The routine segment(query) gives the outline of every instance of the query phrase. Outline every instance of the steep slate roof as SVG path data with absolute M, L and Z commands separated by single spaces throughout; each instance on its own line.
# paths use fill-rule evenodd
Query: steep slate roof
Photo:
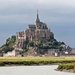
M 28 28 L 31 29 L 36 29 L 36 26 L 34 25 L 28 25 Z

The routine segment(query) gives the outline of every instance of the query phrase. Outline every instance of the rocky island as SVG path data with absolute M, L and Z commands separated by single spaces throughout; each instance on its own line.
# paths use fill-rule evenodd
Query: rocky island
M 29 24 L 27 28 L 26 29 L 26 30 L 20 32 L 16 32 L 16 35 L 12 36 L 12 37 L 7 39 L 5 44 L 0 47 L 0 51 L 2 52 L 3 56 L 56 56 L 69 55 L 72 49 L 71 47 L 67 46 L 64 42 L 60 42 L 59 40 L 59 42 L 54 38 L 54 34 L 47 26 L 47 24 L 40 21 L 38 12 L 37 10 L 37 15 L 36 19 L 35 24 Z

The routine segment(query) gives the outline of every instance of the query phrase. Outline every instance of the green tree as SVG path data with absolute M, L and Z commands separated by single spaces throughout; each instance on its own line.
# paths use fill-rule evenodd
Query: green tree
M 16 36 L 14 35 L 12 36 L 10 36 L 12 37 L 7 39 L 5 44 L 3 46 L 2 44 L 1 50 L 3 50 L 5 52 L 11 51 L 15 48 L 12 47 L 16 41 Z
M 29 46 L 35 47 L 34 46 L 34 42 L 30 41 L 32 42 L 29 42 Z
M 65 45 L 64 41 L 63 43 L 62 41 L 61 44 Z
M 57 48 L 61 51 L 63 48 L 64 47 L 60 46 Z
M 53 44 L 55 46 L 59 45 L 58 44 L 58 42 L 57 41 L 53 41 L 52 45 Z
M 12 47 L 5 46 L 1 49 L 6 53 L 9 51 L 11 51 L 15 48 Z
M 43 46 L 43 49 L 49 49 L 49 48 L 48 44 L 47 46 Z

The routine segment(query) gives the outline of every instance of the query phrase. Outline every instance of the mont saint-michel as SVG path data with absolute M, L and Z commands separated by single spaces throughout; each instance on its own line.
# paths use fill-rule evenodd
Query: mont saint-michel
M 17 32 L 16 35 L 16 40 L 17 48 L 22 48 L 23 46 L 24 41 L 33 41 L 35 39 L 36 40 L 40 40 L 38 39 L 42 40 L 40 39 L 44 40 L 48 40 L 54 38 L 54 36 L 53 32 L 50 31 L 50 28 L 49 30 L 46 24 L 47 23 L 44 23 L 40 21 L 38 11 L 37 13 L 37 17 L 35 23 L 36 24 L 32 24 L 28 25 L 27 29 L 22 32 Z M 35 42 L 36 46 L 39 42 Z
M 54 34 L 48 27 L 47 24 L 40 21 L 39 14 L 37 10 L 37 12 L 36 19 L 34 23 L 35 24 L 29 24 L 27 28 L 25 30 L 16 32 L 16 35 L 10 36 L 12 37 L 7 39 L 5 44 L 1 46 L 3 47 L 0 48 L 1 54 L 0 52 L 1 56 L 56 56 L 69 55 L 73 54 L 72 52 L 72 48 L 68 46 L 63 42 L 60 42 L 59 40 L 59 42 L 55 39 Z

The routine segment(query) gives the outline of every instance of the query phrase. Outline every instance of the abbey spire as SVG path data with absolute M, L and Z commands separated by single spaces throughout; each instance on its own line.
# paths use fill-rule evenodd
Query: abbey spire
M 38 8 L 37 10 L 37 15 L 36 22 L 40 22 L 38 11 Z

